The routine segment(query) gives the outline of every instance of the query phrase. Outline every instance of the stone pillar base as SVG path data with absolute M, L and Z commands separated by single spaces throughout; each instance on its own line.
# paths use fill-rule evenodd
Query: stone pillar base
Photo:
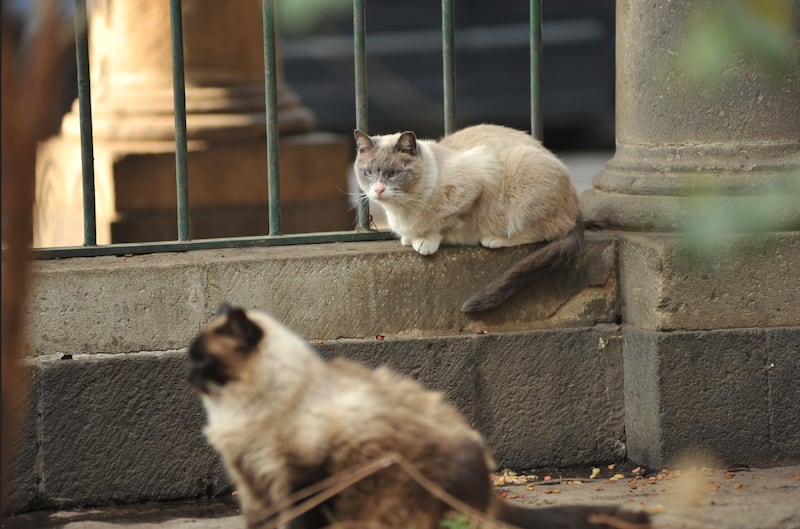
M 98 243 L 139 242 L 175 239 L 177 235 L 174 143 L 170 142 L 130 142 L 97 141 L 94 146 L 97 201 Z M 264 235 L 268 233 L 266 150 L 263 138 L 233 143 L 189 141 L 189 184 L 192 238 L 201 238 Z M 280 146 L 282 233 L 352 229 L 354 221 L 347 192 L 350 151 L 349 138 L 327 133 L 311 133 L 282 138 Z M 39 247 L 83 244 L 80 156 L 76 138 L 67 136 L 53 139 L 41 145 L 38 154 L 35 245 Z
M 581 206 L 588 225 L 605 229 L 623 229 L 629 231 L 678 231 L 690 227 L 695 213 L 708 205 L 709 198 L 725 199 L 725 207 L 746 213 L 767 193 L 794 194 L 797 199 L 779 201 L 771 213 L 769 230 L 800 230 L 800 149 L 797 143 L 769 143 L 747 144 L 743 142 L 700 145 L 618 145 L 614 158 L 607 163 L 605 169 L 594 177 L 592 189 L 581 194 Z
M 658 469 L 696 451 L 709 454 L 709 462 L 734 463 L 767 466 L 800 460 L 800 415 L 796 414 L 800 396 L 800 340 L 800 280 L 795 263 L 800 262 L 800 232 L 762 234 L 748 241 L 730 239 L 720 245 L 724 258 L 705 264 L 691 261 L 683 254 L 679 236 L 652 234 L 625 234 L 620 236 L 620 290 L 623 320 L 626 436 L 629 460 Z

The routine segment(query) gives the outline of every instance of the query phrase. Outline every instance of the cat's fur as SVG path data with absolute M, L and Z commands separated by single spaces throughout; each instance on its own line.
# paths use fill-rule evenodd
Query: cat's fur
M 619 513 L 615 507 L 564 507 L 532 510 L 514 506 L 492 492 L 488 476 L 494 466 L 482 438 L 454 407 L 444 401 L 441 394 L 424 389 L 419 383 L 385 368 L 371 370 L 346 360 L 323 361 L 303 340 L 267 314 L 227 307 L 227 312 L 207 325 L 190 345 L 188 379 L 200 394 L 209 419 L 204 434 L 220 454 L 236 485 L 244 517 L 250 529 L 263 526 L 268 508 L 285 505 L 288 495 L 328 476 L 338 475 L 390 454 L 397 454 L 449 494 L 490 517 L 530 529 L 596 529 L 606 525 L 589 525 L 586 517 L 592 514 L 619 515 L 630 521 L 647 522 L 645 513 Z M 292 527 L 314 529 L 328 525 L 332 521 L 366 523 L 370 526 L 435 529 L 449 507 L 397 467 L 389 467 L 342 491 L 325 506 L 330 514 L 327 518 L 319 507 L 292 522 Z
M 495 248 L 542 242 L 548 243 L 516 264 L 465 303 L 461 310 L 465 312 L 483 311 L 499 305 L 523 285 L 559 266 L 583 248 L 583 224 L 577 196 L 566 167 L 538 141 L 524 132 L 500 126 L 484 124 L 465 128 L 438 141 L 420 140 L 410 131 L 382 136 L 369 136 L 356 128 L 354 133 L 358 151 L 354 166 L 359 185 L 366 195 L 384 208 L 390 228 L 400 236 L 402 245 L 410 245 L 422 255 L 434 254 L 441 244 L 478 245 Z

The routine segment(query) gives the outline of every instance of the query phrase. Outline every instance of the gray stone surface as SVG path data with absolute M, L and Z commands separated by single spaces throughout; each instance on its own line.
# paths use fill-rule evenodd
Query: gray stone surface
M 709 249 L 708 260 L 693 259 L 686 251 L 679 236 L 666 234 L 620 234 L 620 278 L 623 322 L 642 328 L 654 330 L 705 330 L 730 328 L 800 326 L 800 275 L 797 264 L 800 260 L 800 232 L 780 232 L 759 235 L 748 239 L 729 237 L 720 240 L 717 248 Z
M 521 469 L 547 465 L 571 466 L 591 462 L 616 461 L 625 458 L 622 362 L 621 340 L 616 326 L 600 326 L 580 332 L 555 330 L 509 336 L 499 335 L 482 337 L 477 354 L 480 368 L 476 396 L 477 428 L 485 435 L 499 466 Z
M 30 339 L 34 353 L 120 353 L 183 348 L 223 301 L 268 310 L 309 339 L 361 338 L 378 335 L 425 335 L 469 333 L 488 328 L 493 331 L 581 325 L 616 321 L 618 314 L 616 275 L 616 241 L 610 237 L 590 236 L 586 252 L 577 262 L 533 283 L 492 313 L 470 318 L 457 310 L 474 290 L 531 250 L 523 247 L 494 250 L 458 247 L 443 248 L 434 256 L 424 257 L 394 241 L 206 251 L 124 257 L 82 258 L 37 262 L 34 289 L 30 310 Z
M 545 465 L 576 465 L 591 462 L 616 461 L 625 458 L 622 389 L 622 341 L 616 326 L 609 325 L 579 330 L 571 329 L 429 339 L 345 341 L 319 346 L 326 356 L 343 356 L 374 366 L 384 364 L 416 378 L 430 388 L 444 391 L 448 399 L 455 404 L 484 436 L 499 467 L 528 468 Z
M 425 386 L 442 391 L 486 437 L 499 465 L 527 468 L 550 463 L 566 465 L 623 459 L 625 453 L 621 441 L 624 436 L 620 341 L 616 325 L 592 328 L 419 339 L 379 339 L 330 341 L 316 345 L 324 357 L 342 356 L 373 366 L 386 365 L 420 380 Z M 199 400 L 184 381 L 185 352 L 74 355 L 72 360 L 49 356 L 38 358 L 41 445 L 37 445 L 39 464 L 19 476 L 25 483 L 38 483 L 38 494 L 43 503 L 63 506 L 176 499 L 219 493 L 230 485 L 225 472 L 200 432 L 205 419 Z
M 800 367 L 800 327 L 779 329 L 740 329 L 667 333 L 647 331 L 627 326 L 623 330 L 626 342 L 624 357 L 626 369 L 625 381 L 626 429 L 629 459 L 653 467 L 660 467 L 693 452 L 706 453 L 725 464 L 740 463 L 765 466 L 800 460 L 800 421 L 797 378 Z
M 39 443 L 37 433 L 37 413 L 38 403 L 37 394 L 38 378 L 35 370 L 31 369 L 25 372 L 29 389 L 24 411 L 19 414 L 20 422 L 12 424 L 9 417 L 3 417 L 3 428 L 12 428 L 11 446 L 2 448 L 5 454 L 6 449 L 13 459 L 5 461 L 2 470 L 2 504 L 4 512 L 16 512 L 31 506 L 38 496 L 39 484 L 37 468 L 37 459 Z M 4 465 L 9 462 L 9 466 Z
M 35 262 L 33 289 L 28 317 L 31 347 L 36 354 L 124 353 L 184 348 L 208 317 L 205 304 L 206 258 L 198 252 L 173 255 L 156 254 L 131 257 L 98 257 Z
M 197 497 L 220 492 L 229 484 L 223 467 L 201 434 L 204 416 L 199 400 L 184 380 L 185 353 L 138 354 L 127 355 L 81 355 L 69 360 L 43 360 L 39 362 L 41 421 L 40 474 L 42 498 L 57 505 L 127 502 Z

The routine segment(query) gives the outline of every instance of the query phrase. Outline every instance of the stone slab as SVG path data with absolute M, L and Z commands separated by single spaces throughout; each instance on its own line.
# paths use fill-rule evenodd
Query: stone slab
M 620 339 L 616 325 L 590 329 L 571 329 L 419 339 L 396 338 L 330 341 L 316 345 L 324 357 L 342 356 L 373 366 L 386 365 L 420 380 L 427 387 L 442 391 L 486 437 L 499 465 L 528 468 L 544 464 L 585 464 L 624 458 Z M 185 352 L 74 355 L 70 360 L 51 355 L 36 358 L 40 415 L 36 424 L 41 440 L 33 454 L 40 463 L 20 478 L 36 485 L 41 505 L 63 506 L 137 502 L 206 496 L 224 492 L 230 483 L 217 457 L 200 433 L 205 417 L 199 400 L 185 381 Z
M 34 354 L 121 353 L 175 349 L 187 346 L 190 339 L 208 319 L 205 297 L 206 273 L 202 256 L 194 254 L 174 256 L 152 254 L 136 257 L 106 257 L 35 262 L 31 301 L 28 310 L 28 329 L 30 348 Z
M 530 468 L 545 465 L 574 465 L 619 460 L 625 457 L 622 388 L 622 341 L 616 325 L 606 325 L 593 328 L 552 330 L 422 339 L 343 340 L 317 346 L 325 356 L 344 356 L 372 366 L 386 365 L 420 380 L 427 387 L 443 391 L 449 400 L 462 411 L 474 427 L 484 435 L 499 467 Z
M 797 264 L 800 260 L 800 232 L 761 233 L 748 238 L 732 236 L 720 239 L 717 248 L 707 248 L 707 260 L 698 260 L 688 253 L 679 236 L 664 234 L 620 234 L 620 289 L 623 322 L 640 328 L 654 330 L 704 330 L 734 328 L 800 326 L 800 275 Z
M 184 348 L 199 328 L 211 318 L 222 301 L 270 311 L 308 339 L 364 338 L 377 336 L 420 336 L 470 334 L 487 329 L 493 332 L 552 327 L 577 327 L 618 320 L 615 239 L 590 235 L 584 255 L 574 263 L 529 285 L 497 309 L 476 317 L 463 314 L 458 308 L 476 289 L 531 250 L 525 247 L 494 250 L 472 247 L 445 247 L 432 257 L 424 257 L 394 241 L 324 244 L 284 247 L 214 250 L 122 257 L 80 258 L 37 262 L 29 314 L 31 350 L 36 354 L 117 353 Z
M 68 360 L 42 359 L 38 360 L 41 412 L 40 489 L 43 499 L 55 505 L 126 503 L 196 497 L 222 492 L 230 483 L 217 457 L 202 435 L 201 429 L 205 419 L 200 401 L 185 381 L 185 353 L 155 353 L 143 353 L 124 355 L 80 355 Z
M 741 329 L 662 333 L 624 326 L 624 338 L 626 425 L 628 458 L 655 469 L 697 452 L 726 464 L 744 463 L 755 466 L 768 466 L 800 460 L 800 391 L 796 382 L 800 372 L 800 327 L 769 329 Z
M 35 507 L 39 491 L 37 459 L 39 445 L 37 427 L 38 391 L 38 379 L 36 370 L 27 368 L 23 371 L 28 382 L 26 400 L 18 422 L 12 423 L 9 417 L 4 416 L 2 420 L 4 432 L 7 427 L 12 431 L 10 447 L 4 447 L 3 453 L 8 453 L 10 457 L 9 461 L 5 461 L 2 470 L 2 500 L 3 512 L 16 512 L 31 507 Z
M 622 341 L 617 326 L 606 325 L 580 331 L 558 330 L 480 337 L 477 355 L 480 368 L 475 400 L 476 426 L 486 437 L 500 468 L 522 469 L 548 465 L 565 466 L 618 461 L 625 458 L 622 347 Z

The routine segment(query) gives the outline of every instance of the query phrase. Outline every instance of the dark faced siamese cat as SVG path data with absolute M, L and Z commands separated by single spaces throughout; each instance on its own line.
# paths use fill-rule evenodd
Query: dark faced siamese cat
M 524 132 L 500 126 L 483 124 L 463 129 L 438 141 L 418 140 L 413 131 L 372 137 L 359 130 L 354 131 L 358 152 L 354 167 L 359 185 L 366 195 L 384 208 L 390 228 L 399 235 L 402 245 L 410 245 L 423 256 L 437 252 L 441 243 L 482 246 L 496 248 L 540 242 L 547 243 L 521 260 L 464 303 L 460 310 L 467 312 L 483 311 L 496 307 L 524 285 L 559 266 L 581 251 L 583 246 L 583 224 L 577 196 L 566 167 L 538 141 Z
M 417 382 L 385 368 L 371 370 L 346 360 L 325 361 L 300 338 L 267 314 L 225 306 L 224 313 L 206 326 L 190 345 L 188 378 L 199 393 L 207 413 L 206 438 L 221 456 L 234 481 L 248 529 L 282 526 L 316 529 L 335 523 L 347 527 L 383 527 L 435 529 L 452 506 L 419 484 L 424 480 L 491 522 L 499 521 L 526 529 L 597 529 L 606 527 L 609 516 L 626 527 L 648 527 L 648 514 L 622 511 L 612 506 L 582 506 L 529 509 L 507 502 L 494 493 L 488 477 L 495 466 L 481 436 L 440 393 L 427 390 Z M 291 495 L 330 477 L 343 476 L 388 457 L 403 461 L 405 470 L 394 465 L 367 475 L 291 521 L 276 518 L 299 501 Z

